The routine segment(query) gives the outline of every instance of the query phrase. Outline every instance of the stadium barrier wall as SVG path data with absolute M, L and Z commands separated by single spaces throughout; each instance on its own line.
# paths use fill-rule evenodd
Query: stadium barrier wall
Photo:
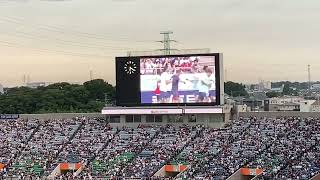
M 201 124 L 205 125 L 209 127 L 213 127 L 218 128 L 223 126 L 226 121 L 225 120 L 229 118 L 229 114 L 199 114 L 198 117 L 197 122 L 189 122 L 187 118 L 184 118 L 182 122 L 170 122 L 167 116 L 168 115 L 163 115 L 162 114 L 163 118 L 162 122 L 146 122 L 146 116 L 144 115 L 141 116 L 141 122 L 126 122 L 126 116 L 124 115 L 119 115 L 120 117 L 120 122 L 118 123 L 109 123 L 114 127 L 121 127 L 125 126 L 132 127 L 136 127 L 142 124 L 151 125 L 159 125 L 170 124 L 174 126 L 179 126 L 182 124 L 188 124 L 192 126 L 195 125 Z M 83 116 L 88 117 L 92 117 L 108 119 L 108 115 L 104 115 L 99 112 L 95 113 L 59 113 L 37 114 L 20 114 L 20 118 L 27 119 L 37 119 L 41 120 L 58 119 L 68 119 L 76 117 L 81 117 Z
M 154 174 L 153 177 L 171 177 L 180 173 L 184 171 L 188 168 L 186 165 L 164 165 L 161 169 Z
M 82 167 L 82 164 L 80 163 L 61 163 L 57 165 L 57 166 L 47 178 L 48 179 L 53 180 L 51 179 L 55 179 L 56 176 L 60 175 L 62 171 L 67 171 L 72 170 L 76 172 L 77 171 Z
M 4 164 L 0 163 L 0 170 L 4 168 L 6 166 Z
M 87 117 L 99 117 L 103 118 L 106 117 L 99 112 L 96 113 L 57 113 L 39 114 L 20 114 L 20 118 L 28 119 L 32 119 L 32 118 L 48 120 L 49 119 L 66 119 L 71 118 L 84 116 Z
M 245 168 L 241 168 L 240 171 L 242 175 L 249 176 L 249 175 L 254 176 L 260 175 L 263 171 L 262 169 L 257 169 Z
M 141 116 L 141 122 L 126 122 L 126 116 L 124 115 L 120 115 L 120 122 L 118 123 L 109 123 L 114 127 L 120 127 L 124 126 L 131 127 L 136 127 L 142 124 L 145 125 L 162 125 L 169 124 L 175 126 L 181 126 L 181 124 L 187 124 L 191 126 L 202 124 L 208 127 L 212 127 L 217 128 L 223 127 L 224 123 L 225 123 L 224 118 L 224 114 L 209 114 L 211 115 L 205 114 L 199 114 L 196 122 L 190 122 L 189 123 L 188 118 L 182 118 L 184 119 L 180 122 L 174 122 L 170 121 L 168 115 L 163 115 L 162 122 L 147 122 L 146 120 L 146 116 L 144 115 Z
M 320 180 L 320 173 L 311 178 L 311 180 Z
M 51 173 L 47 178 L 47 179 L 52 180 L 56 179 L 55 178 L 55 176 L 57 176 L 61 174 L 60 164 L 57 165 L 57 166 Z
M 303 118 L 313 117 L 320 118 L 320 112 L 304 112 L 290 111 L 286 111 L 284 112 L 240 112 L 239 115 L 241 117 L 255 117 L 259 118 L 266 117 L 270 118 L 279 117 L 283 117 L 285 116 L 290 117 L 295 116 Z
M 229 180 L 248 180 L 253 179 L 262 174 L 263 172 L 263 170 L 261 169 L 243 168 L 241 168 L 233 174 L 228 178 L 226 179 Z
M 231 176 L 226 179 L 227 180 L 242 180 L 242 176 L 240 170 L 241 169 L 238 170 L 231 175 Z
M 82 166 L 78 169 L 77 170 L 74 174 L 74 177 L 78 176 L 80 173 L 81 175 L 81 173 L 85 167 L 86 167 L 88 163 L 86 162 L 80 165 Z

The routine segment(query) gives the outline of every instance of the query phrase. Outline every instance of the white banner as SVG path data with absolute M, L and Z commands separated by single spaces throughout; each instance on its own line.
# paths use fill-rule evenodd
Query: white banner
M 116 115 L 137 114 L 171 114 L 182 114 L 182 109 L 103 109 L 102 112 L 102 114 L 109 115 Z
M 189 109 L 189 108 L 184 110 L 184 113 L 187 114 L 210 114 L 223 113 L 223 109 L 219 107 L 220 108 L 197 108 Z

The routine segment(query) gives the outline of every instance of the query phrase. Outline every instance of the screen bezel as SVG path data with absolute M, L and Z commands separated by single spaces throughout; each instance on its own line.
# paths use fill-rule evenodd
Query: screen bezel
M 115 59 L 120 59 L 122 60 L 127 59 L 127 60 L 139 58 L 139 62 L 140 62 L 142 58 L 155 58 L 180 57 L 201 56 L 214 56 L 215 58 L 215 71 L 216 77 L 215 75 L 216 85 L 216 102 L 204 103 L 141 103 L 141 81 L 140 66 L 138 66 L 139 68 L 139 75 L 138 82 L 137 82 L 140 88 L 140 93 L 136 95 L 140 101 L 139 102 L 135 102 L 123 104 L 117 102 L 119 97 L 116 89 L 117 105 L 122 106 L 173 106 L 213 106 L 220 105 L 221 100 L 220 99 L 220 93 L 221 95 L 220 88 L 220 79 L 221 75 L 220 62 L 220 53 L 208 53 L 206 54 L 191 54 L 171 55 L 166 55 L 146 56 L 136 56 L 118 57 Z

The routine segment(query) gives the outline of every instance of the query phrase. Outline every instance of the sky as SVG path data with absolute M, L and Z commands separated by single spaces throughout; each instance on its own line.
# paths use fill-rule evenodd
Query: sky
M 127 55 L 127 51 L 148 51 L 162 48 L 162 43 L 155 42 L 162 39 L 160 31 L 169 30 L 173 31 L 172 38 L 179 42 L 171 44 L 174 49 L 187 49 L 210 48 L 212 52 L 223 53 L 226 72 L 226 79 L 246 83 L 254 83 L 260 80 L 271 81 L 287 80 L 294 81 L 307 81 L 307 64 L 311 65 L 311 80 L 320 80 L 320 62 L 318 58 L 320 37 L 320 1 L 316 0 L 164 0 L 0 0 L 0 83 L 5 86 L 17 86 L 22 85 L 24 75 L 29 76 L 31 81 L 82 83 L 90 79 L 90 69 L 94 78 L 102 78 L 111 83 L 115 83 L 115 72 L 114 57 Z

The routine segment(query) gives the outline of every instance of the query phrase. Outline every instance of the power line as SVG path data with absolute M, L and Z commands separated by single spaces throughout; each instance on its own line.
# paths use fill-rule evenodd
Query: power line
M 58 50 L 54 50 L 43 48 L 34 48 L 23 45 L 20 45 L 9 42 L 4 41 L 0 41 L 0 44 L 4 44 L 2 45 L 7 47 L 22 48 L 27 48 L 35 50 L 38 52 L 52 53 L 57 54 L 62 54 L 70 56 L 85 57 L 93 58 L 91 57 L 98 58 L 104 58 L 102 59 L 111 58 L 114 56 L 107 56 L 92 54 L 88 54 L 72 52 Z
M 37 26 L 37 28 L 42 30 L 47 31 L 62 33 L 65 34 L 67 30 L 73 33 L 70 35 L 75 35 L 75 34 L 83 36 L 81 37 L 89 38 L 99 40 L 115 41 L 117 42 L 121 41 L 126 42 L 133 42 L 144 43 L 155 42 L 152 40 L 131 40 L 127 37 L 116 37 L 116 39 L 113 39 L 105 35 L 93 34 L 95 33 L 82 32 L 77 30 L 66 28 L 61 28 L 61 26 L 47 25 L 49 24 L 32 23 Z M 23 26 L 24 26 L 23 23 L 25 20 L 26 19 L 20 19 L 12 17 L 4 16 L 1 17 L 0 20 L 11 23 L 17 24 Z M 35 26 L 31 26 L 34 28 L 35 28 Z
M 16 31 L 14 32 L 10 31 L 10 33 L 6 32 L 6 35 L 13 36 L 11 37 L 25 38 L 33 40 L 37 39 L 39 40 L 50 41 L 52 40 L 61 45 L 65 45 L 73 47 L 89 48 L 98 50 L 102 50 L 105 51 L 106 49 L 117 50 L 122 50 L 135 49 L 137 48 L 125 47 L 121 47 L 102 45 L 94 43 L 88 43 L 87 41 L 83 42 L 72 41 L 54 37 L 50 36 L 40 36 L 39 34 L 35 35 L 31 33 L 28 33 L 20 31 Z M 65 54 L 74 56 L 97 57 L 102 57 L 104 58 L 106 56 L 95 55 L 91 54 L 77 53 L 72 52 L 55 50 L 42 48 L 37 48 L 36 47 L 37 51 L 55 53 Z M 22 47 L 22 45 L 18 45 L 10 42 L 2 41 L 2 45 L 3 44 L 5 43 L 7 47 Z M 15 24 L 21 25 L 23 26 L 21 23 L 13 21 L 9 21 Z M 37 28 L 33 26 L 32 28 L 37 30 Z M 56 32 L 63 33 L 65 32 L 59 31 Z M 30 48 L 29 46 L 26 47 Z
M 95 49 L 102 50 L 110 49 L 113 50 L 122 50 L 133 49 L 135 48 L 125 47 L 120 47 L 112 46 L 100 45 L 92 43 L 85 42 L 85 43 L 67 40 L 62 39 L 53 37 L 53 38 L 48 37 L 46 36 L 42 36 L 38 35 L 36 36 L 30 33 L 20 32 L 22 31 L 18 31 L 14 32 L 6 33 L 7 35 L 15 37 L 31 39 L 32 40 L 36 39 L 39 40 L 43 40 L 48 41 L 46 40 L 52 41 L 50 40 L 55 40 L 56 42 L 57 43 L 70 46 L 74 46 L 78 47 Z M 3 32 L 2 34 L 4 34 Z

